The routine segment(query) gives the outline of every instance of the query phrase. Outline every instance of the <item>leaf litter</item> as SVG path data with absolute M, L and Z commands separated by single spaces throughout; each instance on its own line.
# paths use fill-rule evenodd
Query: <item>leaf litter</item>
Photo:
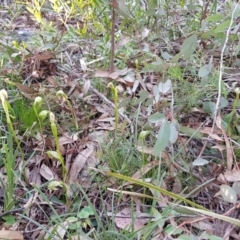
M 205 124 L 206 113 L 198 106 L 198 111 L 191 111 L 189 116 L 181 116 L 180 130 L 174 124 L 174 111 L 168 109 L 167 102 L 176 101 L 171 93 L 175 83 L 171 80 L 157 81 L 163 77 L 161 72 L 166 70 L 170 67 L 169 61 L 175 62 L 179 59 L 183 59 L 183 63 L 200 48 L 196 41 L 202 36 L 195 34 L 175 41 L 170 52 L 165 46 L 161 46 L 165 51 L 162 55 L 164 60 L 156 58 L 160 47 L 153 43 L 149 45 L 148 38 L 150 33 L 149 28 L 145 28 L 137 34 L 140 40 L 139 47 L 140 54 L 127 59 L 127 68 L 122 69 L 116 69 L 112 72 L 105 70 L 96 70 L 94 75 L 89 74 L 90 70 L 90 63 L 83 58 L 79 60 L 79 69 L 72 55 L 80 49 L 66 49 L 66 53 L 71 57 L 69 66 L 76 64 L 76 67 L 65 69 L 60 65 L 59 57 L 51 45 L 30 52 L 24 60 L 21 75 L 25 82 L 20 83 L 14 82 L 17 89 L 28 99 L 33 100 L 38 95 L 44 96 L 45 105 L 59 113 L 58 126 L 60 130 L 58 139 L 68 172 L 68 182 L 73 184 L 78 183 L 84 188 L 98 194 L 98 189 L 91 189 L 92 182 L 89 169 L 96 169 L 99 173 L 104 172 L 96 167 L 101 163 L 97 155 L 98 151 L 115 128 L 114 103 L 93 87 L 92 77 L 114 80 L 128 92 L 131 98 L 138 96 L 145 98 L 141 103 L 139 119 L 127 117 L 138 110 L 133 103 L 128 103 L 127 107 L 133 110 L 129 114 L 120 111 L 121 121 L 125 121 L 131 126 L 136 119 L 142 128 L 146 119 L 151 119 L 151 112 L 163 110 L 163 121 L 159 124 L 149 121 L 157 139 L 156 146 L 145 144 L 135 144 L 135 148 L 142 154 L 150 155 L 149 161 L 132 175 L 132 178 L 148 180 L 147 174 L 159 166 L 159 159 L 155 159 L 161 154 L 161 160 L 169 169 L 169 176 L 162 178 L 161 187 L 182 195 L 183 187 L 179 177 L 179 172 L 183 167 L 186 174 L 192 172 L 194 176 L 198 175 L 195 185 L 200 185 L 213 177 L 217 179 L 214 183 L 201 189 L 197 195 L 190 196 L 198 203 L 220 214 L 225 214 L 237 218 L 239 215 L 237 207 L 234 214 L 230 211 L 238 199 L 239 166 L 234 152 L 230 134 L 221 128 L 211 130 L 211 124 Z M 55 159 L 50 159 L 45 152 L 56 148 L 53 137 L 48 133 L 37 132 L 23 148 L 26 153 L 31 149 L 34 153 L 26 164 L 26 182 L 23 186 L 27 184 L 40 186 L 48 181 L 62 182 L 62 173 L 60 163 Z M 144 208 L 142 202 L 135 201 L 137 207 L 133 210 L 128 207 L 116 212 L 108 212 L 108 217 L 113 219 L 118 229 L 124 229 L 130 231 L 142 229 L 148 222 L 153 221 L 151 213 L 139 210 Z M 176 229 L 181 227 L 185 232 L 189 233 L 188 225 L 211 234 L 216 234 L 214 229 L 213 218 L 194 218 L 182 217 L 178 223 L 173 219 L 169 221 Z M 50 219 L 44 214 L 52 210 L 41 196 L 37 196 L 34 200 L 36 205 L 28 212 L 28 217 L 44 223 Z M 42 189 L 55 209 L 60 213 L 64 213 L 68 207 L 61 199 L 64 195 L 63 188 L 56 187 L 54 190 Z M 55 95 L 58 88 L 61 88 L 71 100 L 73 111 L 79 125 L 83 126 L 81 130 L 75 134 L 69 133 L 71 118 L 71 110 L 65 101 L 60 102 Z M 198 77 L 203 78 L 211 73 L 219 57 L 217 49 L 211 64 L 209 60 L 198 70 Z M 155 191 L 150 190 L 153 196 L 158 198 L 157 205 L 164 209 L 172 202 L 171 198 Z M 68 220 L 59 225 L 53 225 L 49 231 L 55 230 L 59 237 L 64 238 L 70 224 Z M 238 74 L 227 74 L 223 75 L 225 83 L 238 85 Z M 124 2 L 119 5 L 114 1 L 114 6 L 120 9 L 122 15 L 132 17 Z M 130 37 L 122 36 L 118 42 L 117 49 L 131 42 Z M 18 25 L 30 24 L 23 16 L 14 22 L 13 29 Z M 225 226 L 229 235 L 238 236 L 238 232 L 230 228 Z M 215 33 L 222 31 L 227 23 L 223 22 L 215 29 Z M 15 239 L 10 236 L 13 232 L 2 230 L 1 234 L 9 234 L 9 239 Z M 155 54 L 147 57 L 146 48 L 152 50 Z M 146 106 L 145 101 L 154 99 L 152 106 Z M 187 169 L 184 165 L 182 159 L 187 159 L 187 165 L 192 165 Z M 159 182 L 154 179 L 150 179 L 154 185 L 159 186 Z M 109 180 L 110 184 L 117 188 L 117 182 Z M 128 187 L 129 183 L 125 183 L 120 186 L 124 189 Z M 35 225 L 29 222 L 30 228 L 34 229 Z M 0 74 L 11 70 L 5 68 Z M 54 22 L 60 28 L 64 27 L 55 21 Z M 169 140 L 172 145 L 172 149 L 169 148 Z M 207 142 L 206 147 L 200 142 Z M 193 146 L 196 146 L 196 150 L 192 151 Z M 42 204 L 42 209 L 36 206 Z M 141 95 L 145 90 L 146 96 Z M 106 197 L 106 202 L 111 200 Z M 209 53 L 206 50 L 206 58 Z M 178 140 L 182 145 L 178 146 Z M 162 230 L 164 226 L 158 226 Z M 50 15 L 45 17 L 54 18 Z M 220 161 L 214 162 L 215 158 Z M 17 238 L 22 239 L 20 234 Z M 177 152 L 178 157 L 174 158 Z M 50 236 L 46 235 L 45 240 Z M 79 81 L 79 77 L 84 78 Z M 229 111 L 226 107 L 224 111 Z M 20 186 L 18 190 L 22 190 Z

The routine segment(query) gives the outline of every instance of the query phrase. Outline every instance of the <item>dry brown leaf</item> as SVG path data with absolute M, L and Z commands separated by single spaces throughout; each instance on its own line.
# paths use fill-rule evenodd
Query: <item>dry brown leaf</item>
M 218 181 L 223 184 L 227 184 L 228 183 L 224 176 L 225 175 L 221 173 L 220 175 L 219 173 L 219 176 L 217 178 Z
M 36 191 L 35 191 L 34 195 L 31 195 L 31 196 L 28 200 L 26 204 L 24 204 L 24 209 L 30 209 L 28 208 L 32 207 L 33 203 L 36 203 L 36 199 L 37 199 L 39 193 Z
M 49 76 L 48 75 L 47 80 L 53 87 L 59 87 L 59 85 L 57 81 L 55 76 Z
M 42 184 L 40 173 L 39 168 L 35 165 L 31 172 L 30 171 L 29 179 L 30 180 L 28 180 L 31 185 L 33 184 L 39 186 Z
M 154 156 L 155 156 L 154 153 L 154 151 L 152 147 L 148 147 L 144 146 L 137 144 L 139 145 L 135 145 L 136 148 L 139 152 L 147 154 Z M 167 162 L 167 163 L 170 162 L 170 158 L 168 153 L 166 151 L 162 151 L 161 156 L 161 158 Z
M 217 149 L 221 152 L 224 150 L 226 150 L 226 147 L 221 145 L 216 145 L 211 148 L 216 149 Z
M 222 134 L 223 133 L 226 146 L 227 160 L 227 167 L 229 170 L 232 169 L 233 161 L 233 157 L 234 155 L 232 147 L 228 138 L 224 130 L 222 130 Z
M 100 118 L 102 119 L 99 118 L 95 121 L 97 122 L 111 122 L 115 121 L 115 118 L 113 117 L 110 117 L 106 118 Z
M 23 234 L 19 231 L 2 230 L 1 230 L 0 231 L 0 239 L 15 240 L 24 240 Z
M 225 179 L 228 182 L 233 182 L 240 181 L 240 170 L 235 168 L 231 170 L 227 169 L 226 170 L 223 174 L 223 176 L 220 176 L 219 174 L 219 178 L 216 179 L 221 180 Z M 223 177 L 225 178 L 222 178 Z
M 192 112 L 204 113 L 204 111 L 203 110 L 196 107 L 194 107 L 191 109 L 191 113 Z
M 52 171 L 47 165 L 43 164 L 42 164 L 40 169 L 40 173 L 42 177 L 43 177 L 47 180 L 51 180 L 54 179 L 54 173 Z
M 171 191 L 176 194 L 178 194 L 182 192 L 182 187 L 181 180 L 180 179 L 176 177 L 174 180 L 173 186 Z
M 124 68 L 126 69 L 120 70 L 115 70 L 115 71 L 111 73 L 110 71 L 102 70 L 100 70 L 96 71 L 95 76 L 95 77 L 110 78 L 115 80 L 116 79 L 120 76 L 124 76 L 125 75 L 130 71 L 132 71 L 132 69 Z
M 80 64 L 83 72 L 85 73 L 87 70 L 87 65 L 85 59 L 86 58 L 80 58 Z M 89 81 L 88 79 L 87 81 Z
M 20 90 L 21 93 L 31 95 L 35 95 L 39 94 L 38 91 L 35 90 L 25 85 L 23 85 L 19 83 L 14 83 L 16 87 Z
M 161 192 L 154 190 L 152 189 L 153 188 L 149 189 L 154 197 L 158 198 L 157 202 L 159 206 L 159 207 L 163 207 L 163 208 L 168 206 L 169 204 L 170 198 L 168 196 L 164 196 Z M 161 185 L 160 187 L 166 190 L 167 190 L 167 186 L 164 180 L 161 181 Z M 159 187 L 159 183 L 157 181 L 153 181 L 152 184 L 158 187 Z
M 147 164 L 132 175 L 132 178 L 137 179 L 142 179 L 143 176 L 148 172 L 155 167 L 159 165 L 159 160 L 154 160 L 156 161 L 153 161 Z
M 209 132 L 205 129 L 200 130 L 199 132 L 207 134 L 213 139 L 217 140 L 218 141 L 223 141 L 223 139 L 216 134 L 214 133 Z
M 59 144 L 61 145 L 72 144 L 78 139 L 74 138 L 64 135 L 64 136 L 59 137 Z
M 132 212 L 132 209 L 130 208 L 125 208 L 116 214 L 114 221 L 116 224 L 118 228 L 123 229 L 130 231 L 132 231 L 132 226 L 134 231 L 138 230 L 142 228 L 149 222 L 149 217 L 150 219 L 151 215 L 146 213 L 142 213 Z
M 90 80 L 88 80 L 84 83 L 83 92 L 85 94 L 89 91 L 91 84 Z
M 55 57 L 55 54 L 53 52 L 49 51 L 42 51 L 44 52 L 35 51 L 33 58 L 33 59 L 38 60 L 49 60 Z
M 123 34 L 120 38 L 120 39 L 115 45 L 115 49 L 119 49 L 120 47 L 125 45 L 131 41 L 131 38 L 128 36 L 124 36 Z
M 74 183 L 78 178 L 79 173 L 83 168 L 87 160 L 90 156 L 90 155 L 94 153 L 94 147 L 93 143 L 89 142 L 86 144 L 87 148 L 85 149 L 80 153 L 77 156 L 74 160 L 69 173 L 69 181 L 70 183 Z
M 182 216 L 181 221 L 186 222 L 187 222 L 193 226 L 201 230 L 205 231 L 209 234 L 213 234 L 215 229 L 214 225 L 209 220 L 208 222 L 205 218 L 203 222 L 201 219 L 201 217 L 183 217 Z M 199 218 L 199 222 L 198 220 Z
M 55 225 L 51 227 L 50 226 L 49 232 L 54 234 L 54 239 L 56 240 L 60 240 L 64 239 L 64 237 L 68 228 L 72 221 L 73 222 L 76 220 L 68 220 L 70 221 L 65 221 L 59 224 Z M 45 234 L 44 239 L 49 239 L 49 236 L 46 232 L 46 236 Z
M 105 113 L 104 113 L 95 121 L 101 120 L 99 119 L 104 119 L 108 117 L 109 117 L 109 113 L 107 112 Z

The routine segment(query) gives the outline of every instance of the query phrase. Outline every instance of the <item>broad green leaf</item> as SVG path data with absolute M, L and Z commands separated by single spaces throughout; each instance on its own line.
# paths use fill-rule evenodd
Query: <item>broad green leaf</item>
M 172 122 L 170 124 L 170 133 L 169 140 L 171 144 L 172 142 L 172 144 L 176 142 L 178 138 L 178 131 L 176 127 L 176 123 Z
M 235 19 L 240 16 L 240 6 L 238 5 L 236 9 L 233 14 L 233 15 Z
M 141 90 L 139 93 L 139 97 L 140 95 L 139 100 L 140 102 L 144 102 L 148 97 L 149 96 L 149 92 L 145 90 Z
M 224 184 L 225 185 L 221 185 L 220 190 L 222 196 L 224 200 L 230 203 L 231 203 L 235 204 L 237 201 L 237 195 L 235 191 L 234 191 L 232 187 L 229 186 Z
M 181 126 L 180 128 L 180 132 L 185 134 L 190 137 L 192 137 L 196 139 L 202 139 L 203 137 L 203 135 L 202 134 L 198 132 L 194 129 L 187 127 Z
M 163 229 L 164 225 L 165 225 L 166 220 L 159 211 L 160 210 L 158 210 L 155 208 L 151 208 L 151 211 L 152 215 L 158 223 L 158 227 L 161 229 Z
M 206 113 L 212 113 L 212 115 L 215 111 L 216 107 L 216 103 L 212 102 L 204 102 L 203 105 L 203 111 Z
M 236 194 L 240 194 L 240 181 L 237 181 L 233 183 L 232 187 L 233 189 L 236 193 Z
M 12 225 L 17 222 L 16 221 L 16 220 L 14 216 L 12 215 L 8 215 L 1 217 L 5 220 L 5 224 L 8 225 Z
M 148 71 L 157 72 L 161 72 L 166 69 L 166 68 L 168 64 L 162 60 L 160 60 L 155 62 L 154 62 L 146 65 L 143 69 L 142 72 L 150 72 Z
M 208 16 L 205 20 L 205 21 L 210 22 L 217 22 L 222 20 L 223 16 L 220 14 L 213 14 L 215 15 Z
M 123 0 L 117 0 L 118 4 L 118 8 L 120 13 L 123 17 L 130 18 L 132 18 L 132 16 L 127 5 L 125 4 Z
M 220 101 L 220 105 L 219 108 L 222 109 L 228 106 L 229 103 L 228 100 L 222 97 Z
M 194 52 L 197 46 L 197 35 L 195 34 L 191 36 L 184 40 L 184 41 L 181 47 L 181 52 L 180 52 L 184 59 L 186 59 L 190 57 Z
M 76 215 L 80 218 L 89 218 L 89 216 L 94 215 L 94 213 L 91 207 L 90 206 L 86 206 Z
M 157 112 L 149 116 L 148 121 L 152 123 L 156 123 L 163 122 L 165 119 L 165 115 Z
M 164 121 L 162 124 L 158 134 L 157 140 L 154 146 L 154 154 L 155 156 L 159 156 L 160 153 L 167 147 L 169 143 L 170 133 L 170 123 L 168 121 Z
M 210 72 L 211 74 L 211 65 L 210 64 L 206 64 L 202 66 L 199 70 L 198 76 L 201 77 L 206 77 Z
M 167 61 L 169 61 L 171 57 L 171 55 L 169 55 L 169 53 L 165 51 L 162 51 L 161 54 L 162 58 Z
M 156 15 L 156 10 L 154 9 L 151 9 L 147 10 L 144 14 L 147 16 L 151 17 Z
M 216 29 L 215 28 L 214 33 L 225 32 L 223 31 L 227 30 L 230 25 L 231 20 L 227 20 L 218 25 Z

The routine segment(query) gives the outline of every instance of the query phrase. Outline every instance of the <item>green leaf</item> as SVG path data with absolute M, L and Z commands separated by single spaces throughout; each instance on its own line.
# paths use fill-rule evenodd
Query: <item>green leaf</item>
M 187 127 L 181 126 L 180 128 L 180 132 L 185 134 L 190 137 L 192 137 L 196 139 L 202 139 L 203 137 L 203 135 L 202 134 L 198 132 L 194 129 Z
M 210 72 L 211 74 L 211 65 L 210 64 L 206 64 L 202 66 L 199 70 L 198 76 L 201 77 L 206 77 Z
M 228 106 L 229 103 L 228 100 L 222 97 L 220 101 L 220 105 L 219 108 L 222 109 Z
M 227 20 L 218 25 L 216 29 L 215 28 L 214 33 L 225 32 L 223 31 L 227 30 L 230 25 L 231 21 L 232 20 Z
M 223 184 L 222 186 L 221 184 L 220 191 L 222 196 L 224 200 L 230 203 L 231 203 L 235 204 L 237 201 L 237 195 L 235 191 L 234 192 L 233 188 L 227 185 Z
M 205 21 L 210 22 L 217 22 L 222 20 L 223 16 L 220 14 L 215 14 L 213 15 L 212 15 L 206 18 Z
M 158 61 L 148 64 L 143 68 L 142 72 L 147 72 L 151 71 L 156 72 L 161 72 L 166 69 L 167 65 L 167 63 L 162 60 L 158 60 Z
M 236 194 L 240 194 L 240 181 L 237 181 L 233 183 L 232 187 L 233 189 L 236 193 Z
M 90 206 L 86 206 L 77 214 L 78 218 L 89 218 L 89 216 L 94 215 L 94 213 L 91 207 Z
M 139 93 L 139 101 L 142 102 L 144 102 L 147 98 L 148 100 L 149 92 L 145 90 L 141 90 Z
M 215 111 L 216 107 L 216 103 L 212 102 L 204 102 L 203 105 L 203 111 L 206 113 L 212 113 L 212 115 Z
M 124 2 L 123 0 L 117 0 L 118 4 L 119 13 L 124 17 L 129 18 L 133 18 L 130 12 L 128 7 Z
M 165 115 L 157 112 L 149 116 L 148 121 L 152 123 L 156 123 L 163 122 L 165 119 Z
M 8 215 L 1 217 L 6 221 L 4 222 L 8 225 L 13 225 L 16 221 L 15 217 L 12 215 Z
M 176 127 L 176 123 L 172 122 L 170 124 L 170 133 L 169 140 L 172 144 L 176 142 L 178 138 L 178 131 Z
M 168 121 L 164 121 L 161 126 L 160 130 L 159 131 L 157 140 L 154 146 L 154 154 L 155 156 L 159 156 L 160 153 L 167 147 L 169 143 L 170 133 L 170 123 Z
M 197 46 L 197 36 L 198 35 L 194 34 L 193 35 L 184 40 L 184 41 L 181 47 L 181 52 L 180 52 L 184 59 L 186 59 L 190 57 L 194 52 Z

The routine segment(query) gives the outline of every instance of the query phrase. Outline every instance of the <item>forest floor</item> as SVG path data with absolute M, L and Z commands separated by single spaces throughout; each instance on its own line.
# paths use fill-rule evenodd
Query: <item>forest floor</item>
M 239 30 L 240 5 L 227 1 L 180 1 L 176 3 L 165 1 L 159 6 L 153 1 L 132 1 L 112 0 L 111 4 L 105 1 L 36 1 L 9 3 L 5 0 L 0 7 L 0 142 L 0 203 L 2 209 L 0 213 L 0 239 L 146 239 L 215 240 L 240 239 L 239 201 L 240 187 L 240 112 Z

